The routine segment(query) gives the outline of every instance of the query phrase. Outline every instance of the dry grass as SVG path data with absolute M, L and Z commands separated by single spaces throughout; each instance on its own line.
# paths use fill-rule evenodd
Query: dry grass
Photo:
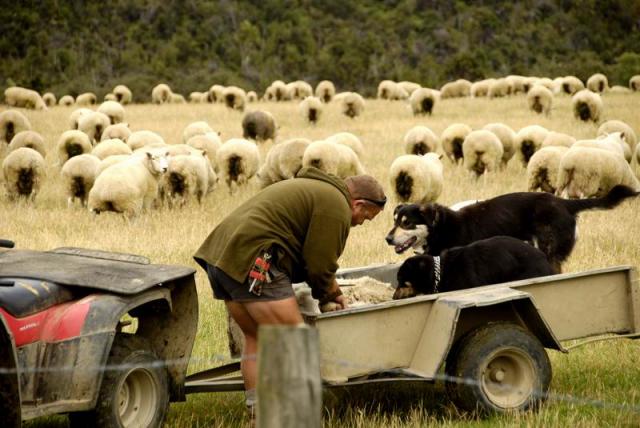
M 635 343 L 619 341 L 594 344 L 565 355 L 551 353 L 554 375 L 552 391 L 555 396 L 539 412 L 495 417 L 484 421 L 459 413 L 443 394 L 442 386 L 414 388 L 404 391 L 380 389 L 373 395 L 367 391 L 354 391 L 336 400 L 329 400 L 324 425 L 334 427 L 469 426 L 620 426 L 640 424 L 640 404 L 636 385 L 640 384 L 639 354 Z M 68 127 L 68 118 L 73 108 L 57 107 L 45 112 L 25 112 L 34 128 L 43 135 L 50 148 L 48 179 L 35 204 L 12 204 L 0 197 L 1 237 L 15 240 L 18 248 L 48 249 L 60 246 L 78 246 L 140 254 L 160 263 L 183 264 L 196 267 L 191 256 L 209 232 L 221 219 L 259 189 L 254 182 L 231 198 L 224 186 L 218 187 L 200 207 L 196 203 L 178 211 L 162 210 L 151 212 L 130 223 L 116 215 L 106 214 L 94 217 L 81 208 L 67 208 L 54 158 L 56 138 Z M 595 136 L 595 125 L 578 123 L 571 115 L 569 97 L 558 97 L 550 117 L 538 117 L 527 111 L 524 97 L 490 100 L 485 99 L 445 100 L 436 105 L 433 117 L 414 118 L 405 103 L 368 100 L 364 116 L 354 120 L 339 115 L 337 106 L 330 104 L 318 126 L 312 127 L 303 122 L 295 104 L 256 104 L 249 107 L 271 111 L 279 124 L 279 140 L 294 137 L 322 138 L 340 131 L 349 131 L 359 136 L 367 149 L 363 162 L 368 171 L 388 186 L 388 168 L 395 157 L 403 153 L 402 139 L 406 131 L 416 124 L 426 125 L 438 134 L 451 123 L 464 122 L 476 128 L 491 122 L 503 122 L 515 129 L 534 123 L 581 138 Z M 640 259 L 640 233 L 637 228 L 640 201 L 626 202 L 612 212 L 585 212 L 579 219 L 579 241 L 564 270 L 573 271 L 623 264 L 638 266 Z M 205 120 L 222 133 L 223 139 L 240 136 L 242 114 L 215 105 L 126 106 L 126 120 L 133 130 L 148 129 L 159 133 L 170 143 L 180 143 L 183 128 L 192 121 Z M 166 425 L 172 427 L 218 427 L 241 426 L 244 414 L 243 397 L 237 393 L 191 395 L 187 402 L 172 405 Z M 525 190 L 526 176 L 521 165 L 511 161 L 506 170 L 477 180 L 445 161 L 445 187 L 439 202 L 447 205 L 460 200 L 486 198 L 508 192 Z M 198 270 L 197 278 L 201 314 L 191 371 L 217 365 L 226 353 L 225 318 L 220 304 L 214 301 L 203 274 Z M 372 222 L 353 230 L 340 263 L 344 267 L 401 260 L 383 240 L 391 224 L 392 206 Z M 621 119 L 640 131 L 640 94 L 606 94 L 604 119 Z M 34 420 L 28 426 L 66 426 L 65 417 Z M 263 146 L 263 156 L 269 147 Z

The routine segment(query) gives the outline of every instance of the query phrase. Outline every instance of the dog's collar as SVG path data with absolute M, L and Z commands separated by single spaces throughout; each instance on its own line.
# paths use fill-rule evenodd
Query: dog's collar
M 434 292 L 438 294 L 438 286 L 440 282 L 441 278 L 441 267 L 440 258 L 439 256 L 435 256 L 434 258 L 433 256 L 434 268 L 434 274 L 435 278 L 434 285 Z

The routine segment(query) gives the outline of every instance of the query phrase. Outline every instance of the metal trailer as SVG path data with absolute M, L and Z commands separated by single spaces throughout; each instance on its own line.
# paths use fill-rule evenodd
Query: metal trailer
M 303 314 L 307 323 L 319 330 L 322 381 L 328 387 L 382 382 L 448 379 L 446 389 L 456 404 L 463 409 L 500 412 L 533 408 L 542 401 L 551 381 L 551 367 L 545 348 L 568 353 L 562 342 L 575 339 L 598 340 L 640 335 L 640 292 L 637 271 L 629 265 L 581 272 L 556 275 L 438 294 L 421 296 L 322 314 Z M 187 393 L 243 390 L 242 378 L 237 374 L 239 363 L 235 362 L 191 375 L 186 378 L 185 389 Z M 365 276 L 396 285 L 396 275 L 399 264 L 340 270 L 337 277 L 343 281 Z

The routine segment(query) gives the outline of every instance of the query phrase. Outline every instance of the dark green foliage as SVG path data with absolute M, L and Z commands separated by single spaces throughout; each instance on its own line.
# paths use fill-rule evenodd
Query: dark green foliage
M 0 89 L 15 84 L 60 95 L 94 91 L 100 98 L 120 82 L 131 87 L 136 101 L 149 100 L 152 86 L 165 81 L 177 92 L 206 91 L 212 84 L 235 85 L 261 92 L 275 79 L 287 81 L 302 79 L 314 84 L 323 79 L 333 80 L 339 90 L 355 90 L 373 96 L 378 82 L 384 79 L 415 81 L 425 86 L 439 87 L 447 81 L 463 78 L 471 80 L 513 74 L 550 76 L 574 74 L 585 81 L 593 72 L 607 73 L 611 84 L 626 85 L 631 75 L 640 73 L 640 3 L 636 0 L 533 0 L 514 2 L 493 0 L 448 2 L 431 0 L 365 0 L 356 2 L 337 0 L 238 0 L 234 1 L 172 0 L 59 1 L 57 0 L 8 2 L 0 11 Z

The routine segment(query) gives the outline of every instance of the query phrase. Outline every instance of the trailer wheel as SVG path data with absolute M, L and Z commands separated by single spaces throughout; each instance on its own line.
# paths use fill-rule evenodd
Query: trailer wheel
M 514 411 L 521 411 L 538 406 L 544 400 L 551 381 L 551 366 L 547 353 L 538 339 L 528 331 L 514 323 L 489 323 L 475 330 L 462 339 L 446 368 L 447 374 L 459 380 L 448 385 L 447 390 L 452 393 L 451 399 L 460 407 L 468 411 L 478 410 L 484 413 Z
M 159 359 L 152 350 L 148 342 L 142 338 L 127 334 L 118 334 L 115 338 L 107 364 L 96 405 L 92 411 L 73 413 L 69 415 L 71 427 L 116 428 L 123 428 L 134 427 L 149 428 L 161 426 L 165 418 L 169 402 L 169 398 L 167 372 L 165 366 L 156 366 Z

